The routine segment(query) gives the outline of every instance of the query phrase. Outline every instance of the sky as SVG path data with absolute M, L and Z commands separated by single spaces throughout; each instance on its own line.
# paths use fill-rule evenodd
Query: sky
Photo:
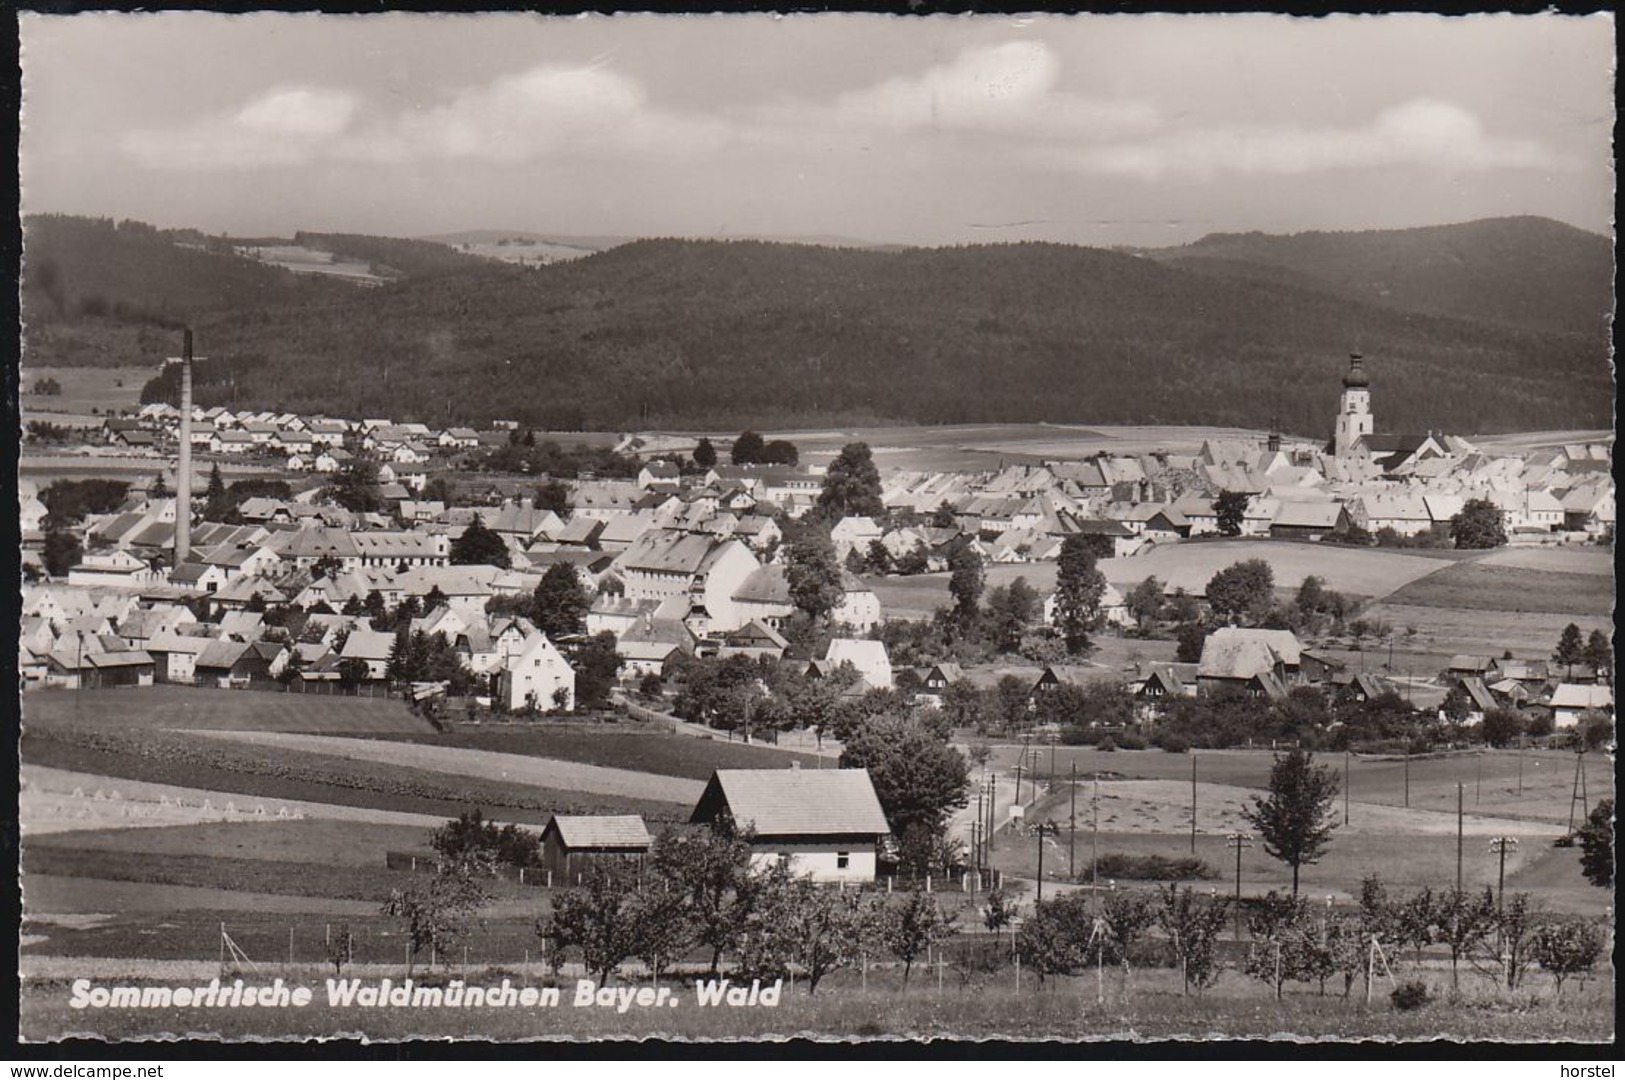
M 1032 240 L 1151 247 L 1189 242 L 1211 232 L 1397 228 L 1532 213 L 1612 236 L 1614 27 L 1612 16 L 995 16 L 771 15 L 643 16 L 217 14 L 21 15 L 23 114 L 20 159 L 23 210 L 129 218 L 238 236 L 286 236 L 298 229 L 420 236 L 484 228 L 560 235 L 841 237 L 876 243 L 947 244 Z

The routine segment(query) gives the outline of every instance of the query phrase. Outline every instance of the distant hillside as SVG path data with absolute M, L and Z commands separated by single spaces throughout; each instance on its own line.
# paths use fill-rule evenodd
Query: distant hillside
M 1036 244 L 883 252 L 758 242 L 639 241 L 559 265 L 517 267 L 481 260 L 365 290 L 276 272 L 277 283 L 228 302 L 206 291 L 190 316 L 214 370 L 199 382 L 200 401 L 477 423 L 501 416 L 552 428 L 811 426 L 820 424 L 1001 422 L 1198 423 L 1262 428 L 1278 416 L 1289 433 L 1327 434 L 1349 349 L 1367 354 L 1380 429 L 1514 430 L 1610 426 L 1613 399 L 1604 336 L 1558 333 L 1405 311 L 1348 297 L 1278 266 L 1246 275 L 1198 272 L 1150 258 L 1089 248 Z M 56 255 L 70 280 L 85 257 Z M 30 288 L 24 307 L 49 301 Z
M 1607 238 L 1540 217 L 1515 217 L 1416 229 L 1357 232 L 1308 232 L 1283 237 L 1260 233 L 1213 234 L 1187 246 L 1146 252 L 1159 261 L 1201 273 L 1281 280 L 1281 274 L 1301 277 L 1301 283 L 1329 287 L 1351 297 L 1400 308 L 1558 332 L 1604 333 L 1612 301 L 1613 246 Z

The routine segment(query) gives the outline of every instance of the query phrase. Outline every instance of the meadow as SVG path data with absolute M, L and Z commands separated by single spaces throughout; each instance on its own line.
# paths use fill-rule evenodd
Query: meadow
M 54 423 L 100 424 L 102 416 L 111 410 L 132 410 L 139 407 L 141 392 L 147 381 L 157 374 L 156 368 L 143 366 L 87 367 L 31 366 L 19 370 L 19 392 L 23 423 L 36 419 Z M 61 394 L 43 395 L 31 392 L 35 382 L 44 379 L 54 379 L 61 387 Z

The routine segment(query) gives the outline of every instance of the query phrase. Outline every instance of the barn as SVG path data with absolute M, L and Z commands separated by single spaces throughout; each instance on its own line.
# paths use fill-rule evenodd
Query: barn
M 641 859 L 649 850 L 652 839 L 641 817 L 636 815 L 567 816 L 555 814 L 544 829 L 541 842 L 542 865 L 556 883 L 576 884 L 591 862 L 608 858 L 626 858 Z
M 792 769 L 716 770 L 691 815 L 691 823 L 716 825 L 727 821 L 740 830 L 752 830 L 752 866 L 759 867 L 787 861 L 793 874 L 809 874 L 818 882 L 867 882 L 875 879 L 878 843 L 890 830 L 867 770 L 863 769 Z

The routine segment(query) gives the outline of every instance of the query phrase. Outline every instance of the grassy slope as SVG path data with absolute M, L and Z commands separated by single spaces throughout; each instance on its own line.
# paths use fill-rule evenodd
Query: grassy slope
M 756 744 L 752 745 L 649 730 L 589 731 L 515 725 L 511 727 L 462 728 L 452 733 L 379 735 L 375 737 L 425 746 L 480 750 L 619 768 L 665 776 L 707 780 L 716 769 L 787 769 L 793 762 L 809 768 L 819 768 L 819 757 Z

